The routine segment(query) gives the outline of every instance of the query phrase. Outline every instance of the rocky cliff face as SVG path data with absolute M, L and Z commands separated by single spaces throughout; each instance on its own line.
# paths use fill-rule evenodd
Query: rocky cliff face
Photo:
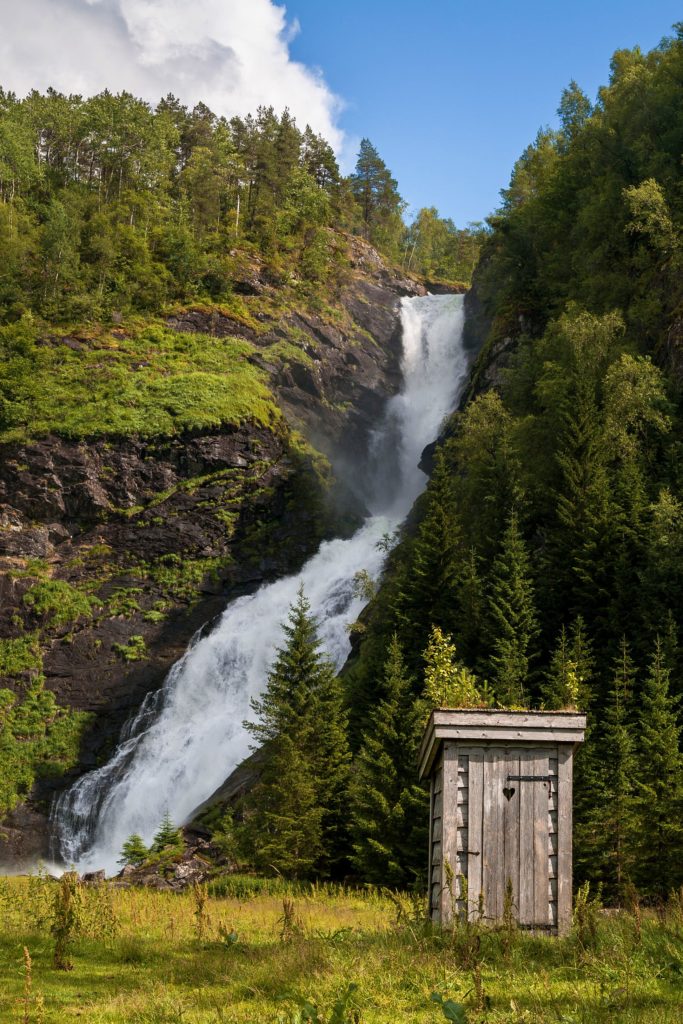
M 7 816 L 0 837 L 0 860 L 45 852 L 45 813 L 54 789 L 107 757 L 122 724 L 150 690 L 159 686 L 172 663 L 183 653 L 194 632 L 218 614 L 232 596 L 300 566 L 324 537 L 350 529 L 361 509 L 363 465 L 368 434 L 400 380 L 400 296 L 425 292 L 420 285 L 389 270 L 369 245 L 353 239 L 350 251 L 351 266 L 331 307 L 278 309 L 276 291 L 262 281 L 257 264 L 249 283 L 259 328 L 258 332 L 224 312 L 201 307 L 175 312 L 166 323 L 177 331 L 244 337 L 254 345 L 251 359 L 266 370 L 286 421 L 269 429 L 247 424 L 176 437 L 68 439 L 54 435 L 0 446 L 0 640 L 31 639 L 32 660 L 0 659 L 0 685 L 20 694 L 40 672 L 60 705 L 92 713 L 83 737 L 79 764 L 58 783 L 37 782 L 30 799 Z M 331 459 L 341 483 L 332 489 L 329 468 L 322 453 Z
M 427 294 L 427 287 L 387 266 L 376 251 L 361 239 L 350 237 L 350 270 L 334 299 L 334 307 L 322 310 L 289 309 L 279 316 L 265 311 L 258 315 L 261 328 L 257 331 L 218 312 L 194 308 L 168 318 L 168 325 L 179 331 L 200 332 L 216 336 L 237 335 L 249 341 L 258 349 L 252 359 L 269 374 L 273 391 L 288 422 L 332 461 L 337 476 L 362 499 L 362 477 L 369 431 L 376 425 L 387 398 L 396 391 L 400 383 L 401 340 L 398 302 L 404 296 Z M 257 272 L 243 287 L 261 295 L 265 290 Z

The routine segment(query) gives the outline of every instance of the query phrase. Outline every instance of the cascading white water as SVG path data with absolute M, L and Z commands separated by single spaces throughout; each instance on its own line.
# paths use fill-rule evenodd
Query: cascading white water
M 404 390 L 389 402 L 383 424 L 373 437 L 376 488 L 369 501 L 373 514 L 350 539 L 325 542 L 298 574 L 261 587 L 255 594 L 233 600 L 209 635 L 198 635 L 169 674 L 161 690 L 147 699 L 135 719 L 125 728 L 118 748 L 108 764 L 83 776 L 54 804 L 53 821 L 59 856 L 82 871 L 102 868 L 115 873 L 123 842 L 136 831 L 149 843 L 166 810 L 177 824 L 184 822 L 198 805 L 211 795 L 249 751 L 249 737 L 241 723 L 250 716 L 250 699 L 262 691 L 275 650 L 281 640 L 281 626 L 301 584 L 317 618 L 324 649 L 339 668 L 351 650 L 346 626 L 357 618 L 364 602 L 355 594 L 354 575 L 361 569 L 377 577 L 385 556 L 378 542 L 401 522 L 427 481 L 418 464 L 423 447 L 436 437 L 445 416 L 452 410 L 466 375 L 467 361 L 461 344 L 464 316 L 462 296 L 429 296 L 402 300 Z

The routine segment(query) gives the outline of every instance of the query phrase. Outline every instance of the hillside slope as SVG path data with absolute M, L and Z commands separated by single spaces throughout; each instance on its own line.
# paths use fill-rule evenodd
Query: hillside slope
M 609 81 L 594 108 L 573 82 L 560 98 L 561 131 L 542 131 L 516 164 L 467 295 L 466 344 L 481 349 L 461 408 L 452 419 L 434 459 L 433 477 L 389 561 L 382 587 L 364 614 L 364 629 L 346 673 L 354 741 L 363 748 L 362 726 L 385 695 L 381 678 L 393 635 L 400 638 L 416 699 L 421 696 L 426 651 L 433 626 L 454 638 L 459 666 L 475 673 L 483 696 L 501 706 L 582 707 L 590 713 L 587 741 L 577 756 L 575 853 L 578 879 L 603 884 L 610 899 L 623 898 L 626 878 L 656 900 L 683 882 L 683 764 L 680 701 L 683 691 L 683 523 L 681 327 L 683 312 L 683 212 L 680 156 L 683 143 L 683 26 L 648 55 L 637 49 L 614 53 Z
M 399 381 L 401 295 L 421 293 L 424 287 L 390 269 L 366 242 L 346 237 L 347 267 L 313 307 L 291 291 L 270 285 L 260 262 L 251 254 L 241 296 L 230 307 L 199 305 L 175 309 L 164 318 L 76 330 L 13 329 L 16 362 L 31 365 L 17 394 L 32 414 L 0 440 L 0 681 L 15 716 L 13 756 L 30 760 L 30 770 L 0 793 L 7 814 L 0 836 L 0 855 L 13 859 L 45 851 L 44 812 L 53 789 L 106 757 L 122 723 L 183 652 L 195 630 L 219 613 L 230 597 L 299 567 L 323 537 L 351 529 L 361 511 L 367 435 Z M 27 701 L 41 701 L 51 693 L 57 702 L 25 728 Z M 38 776 L 29 804 L 11 807 Z

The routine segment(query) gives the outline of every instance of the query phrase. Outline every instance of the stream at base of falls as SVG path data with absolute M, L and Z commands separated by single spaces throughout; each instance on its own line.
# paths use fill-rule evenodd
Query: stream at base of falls
M 316 617 L 323 648 L 339 670 L 350 652 L 348 626 L 355 621 L 365 602 L 357 594 L 353 576 L 363 570 L 376 580 L 387 554 L 382 539 L 397 529 L 428 480 L 418 465 L 423 448 L 437 437 L 444 419 L 454 408 L 467 376 L 467 358 L 462 346 L 463 296 L 444 295 L 401 300 L 403 388 L 387 405 L 385 414 L 369 443 L 374 492 L 366 498 L 372 514 L 351 538 L 326 541 L 297 574 L 263 586 L 255 593 L 232 600 L 210 633 L 198 633 L 181 659 L 171 669 L 161 689 L 147 697 L 136 716 L 124 727 L 115 753 L 104 766 L 83 776 L 56 800 L 51 814 L 55 852 L 59 859 L 83 872 L 104 868 L 109 875 L 117 872 L 122 843 L 135 832 L 148 844 L 166 812 L 181 825 L 249 753 L 250 738 L 242 724 L 250 715 L 250 700 L 262 691 L 277 647 L 282 643 L 282 625 L 301 585 Z

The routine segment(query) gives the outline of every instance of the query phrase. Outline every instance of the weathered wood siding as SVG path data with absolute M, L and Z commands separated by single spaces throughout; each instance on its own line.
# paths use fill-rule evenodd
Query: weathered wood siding
M 441 852 L 443 793 L 443 753 L 440 753 L 433 772 L 431 786 L 431 806 L 429 856 L 430 902 L 432 919 L 438 923 L 441 919 L 441 899 L 443 864 Z
M 455 916 L 496 921 L 505 914 L 506 891 L 511 894 L 511 911 L 522 928 L 566 932 L 571 924 L 572 899 L 571 895 L 572 765 L 573 743 L 548 743 L 545 734 L 539 743 L 537 730 L 532 741 L 512 744 L 443 739 L 431 770 L 430 899 L 432 918 L 448 926 Z

